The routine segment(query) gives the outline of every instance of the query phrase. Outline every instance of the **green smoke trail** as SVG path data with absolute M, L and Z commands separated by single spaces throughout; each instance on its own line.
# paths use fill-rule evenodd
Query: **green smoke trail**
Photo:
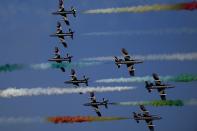
M 186 100 L 184 102 L 185 105 L 196 106 L 197 104 L 197 99 L 193 98 L 194 99 Z
M 101 64 L 103 62 L 75 62 L 73 63 L 46 63 L 30 64 L 31 65 L 25 64 L 27 65 L 23 64 L 10 64 L 0 65 L 0 73 L 3 72 L 10 72 L 18 70 L 26 69 L 41 70 L 51 69 L 64 67 L 68 69 L 75 68 L 80 68 L 92 66 Z
M 7 64 L 3 65 L 0 65 L 0 72 L 10 72 L 23 69 L 24 67 L 24 65 L 20 64 Z
M 137 106 L 141 105 L 154 106 L 158 107 L 159 106 L 184 106 L 184 102 L 181 100 L 168 100 L 164 101 L 160 100 L 156 100 L 152 101 L 135 101 L 125 102 L 111 103 L 109 103 L 113 105 L 128 106 Z
M 197 75 L 187 74 L 182 74 L 176 77 L 172 78 L 171 77 L 171 81 L 180 82 L 186 82 L 197 81 Z

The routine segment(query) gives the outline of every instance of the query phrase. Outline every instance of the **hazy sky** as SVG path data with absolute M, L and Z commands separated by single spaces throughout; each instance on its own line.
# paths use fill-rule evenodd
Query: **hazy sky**
M 121 48 L 126 48 L 131 55 L 135 54 L 142 55 L 154 54 L 183 53 L 196 52 L 197 33 L 159 33 L 167 29 L 178 30 L 184 28 L 188 28 L 197 30 L 197 11 L 162 11 L 142 13 L 101 14 L 83 14 L 82 12 L 90 9 L 133 6 L 166 3 L 191 2 L 188 0 L 153 0 L 149 1 L 145 0 L 69 0 L 65 0 L 65 8 L 76 7 L 77 11 L 77 18 L 69 17 L 71 27 L 75 33 L 74 40 L 66 39 L 69 48 L 65 49 L 57 39 L 48 36 L 56 31 L 56 23 L 61 17 L 51 15 L 51 12 L 56 11 L 58 6 L 58 0 L 49 1 L 41 0 L 2 0 L 0 6 L 0 37 L 1 41 L 0 48 L 0 64 L 25 64 L 46 63 L 47 59 L 53 56 L 53 50 L 56 45 L 60 48 L 62 54 L 71 53 L 74 57 L 73 61 L 77 61 L 89 57 L 121 55 Z M 88 94 L 81 95 L 77 94 L 68 94 L 70 95 L 22 97 L 7 99 L 6 98 L 0 99 L 1 106 L 0 111 L 0 117 L 40 117 L 44 118 L 49 116 L 66 115 L 84 115 L 97 116 L 92 108 L 83 106 L 84 103 L 88 102 Z M 106 84 L 94 83 L 96 79 L 110 78 L 129 77 L 126 67 L 122 66 L 119 70 L 113 62 L 105 64 L 75 69 L 79 78 L 84 74 L 90 77 L 90 86 L 134 86 L 139 87 L 133 91 L 105 93 L 96 93 L 96 97 L 100 100 L 104 97 L 108 99 L 112 102 L 126 101 L 153 100 L 159 99 L 158 93 L 154 90 L 150 95 L 144 87 L 144 83 Z M 37 122 L 23 123 L 4 123 L 0 121 L 0 130 L 9 131 L 19 130 L 22 131 L 33 131 L 37 130 L 58 131 L 67 130 L 80 131 L 78 130 L 91 131 L 111 130 L 118 131 L 123 130 L 128 131 L 132 130 L 139 131 L 148 131 L 145 122 L 138 124 L 133 120 L 123 120 L 119 121 L 73 124 L 64 124 L 56 125 L 46 122 L 41 123 Z M 69 78 L 70 71 L 68 69 L 65 74 L 56 69 L 44 70 L 32 70 L 28 69 L 0 74 L 0 88 L 4 89 L 8 87 L 27 88 L 55 86 L 60 87 L 68 87 L 63 82 Z M 197 107 L 193 106 L 187 106 L 183 107 L 147 107 L 152 114 L 159 114 L 163 119 L 159 121 L 154 121 L 155 127 L 157 131 L 169 131 L 176 130 L 183 131 L 187 130 L 192 131 L 197 131 L 196 121 Z M 177 75 L 183 73 L 187 73 L 196 74 L 197 61 L 146 61 L 142 64 L 136 65 L 136 76 L 150 75 L 154 72 L 164 75 Z M 196 82 L 184 83 L 179 83 L 171 82 L 177 88 L 167 90 L 167 98 L 172 99 L 180 99 L 184 100 L 196 98 Z M 100 108 L 102 116 L 132 116 L 132 112 L 139 111 L 139 107 L 131 107 L 109 106 L 109 109 Z M 158 33 L 149 34 L 109 35 L 86 35 L 84 34 L 95 32 L 114 32 L 153 31 Z M 63 30 L 68 30 L 67 25 L 63 24 Z

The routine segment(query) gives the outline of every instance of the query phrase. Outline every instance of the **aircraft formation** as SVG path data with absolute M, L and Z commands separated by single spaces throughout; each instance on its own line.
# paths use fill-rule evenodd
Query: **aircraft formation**
M 124 48 L 122 48 L 121 51 L 123 55 L 123 59 L 118 57 L 114 56 L 114 63 L 119 69 L 121 65 L 126 65 L 130 77 L 135 76 L 135 70 L 134 65 L 143 63 L 143 60 L 133 58 L 129 55 L 128 51 Z M 161 98 L 161 100 L 167 100 L 166 96 L 165 89 L 174 88 L 175 86 L 163 83 L 159 78 L 158 74 L 154 73 L 152 75 L 155 83 L 151 83 L 147 81 L 145 81 L 145 89 L 147 89 L 149 93 L 153 90 L 157 90 L 158 91 Z M 139 113 L 133 112 L 133 116 L 130 117 L 135 120 L 136 120 L 137 124 L 140 121 L 145 121 L 150 131 L 154 131 L 154 128 L 153 121 L 162 119 L 160 116 L 156 115 L 151 115 L 148 110 L 143 106 L 145 105 L 140 105 L 139 107 L 142 112 L 143 113 Z M 96 97 L 94 92 L 90 92 L 89 103 L 82 104 L 85 106 L 88 106 L 93 108 L 99 118 L 103 115 L 102 114 L 99 109 L 100 106 L 104 106 L 107 110 L 108 108 L 109 100 L 103 98 L 102 101 L 97 101 Z M 53 37 L 57 37 L 65 48 L 68 48 L 68 44 L 65 39 L 67 37 L 73 39 L 74 37 L 74 32 L 69 28 L 68 27 L 68 32 L 64 32 L 62 28 L 62 24 L 59 20 L 56 27 L 56 32 L 53 34 L 49 36 Z M 58 15 L 62 17 L 62 20 L 66 26 L 70 26 L 70 20 L 68 19 L 68 15 L 72 15 L 76 17 L 77 10 L 73 7 L 72 6 L 70 10 L 65 10 L 64 6 L 64 2 L 63 0 L 59 0 L 59 8 L 56 12 L 52 12 L 53 15 Z M 73 69 L 71 69 L 70 74 L 71 79 L 64 82 L 66 84 L 71 84 L 76 88 L 80 87 L 81 84 L 88 86 L 88 84 L 89 78 L 84 75 L 83 78 L 78 79 L 76 71 Z M 68 54 L 68 53 L 64 56 L 60 56 L 60 50 L 57 46 L 54 49 L 54 55 L 56 55 L 52 58 L 48 59 L 48 61 L 53 62 L 55 62 L 60 65 L 65 62 L 71 63 L 73 58 L 73 56 Z M 61 71 L 64 72 L 66 71 L 64 67 L 60 67 Z M 84 93 L 79 93 L 82 94 Z

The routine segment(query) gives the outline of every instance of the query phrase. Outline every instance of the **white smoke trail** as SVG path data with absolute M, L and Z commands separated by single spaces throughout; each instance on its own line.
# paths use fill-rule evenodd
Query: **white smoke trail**
M 58 68 L 62 67 L 69 68 L 87 67 L 101 64 L 101 62 L 77 62 L 73 63 L 42 63 L 29 65 L 31 66 L 29 67 L 35 70 L 45 70 L 54 68 Z
M 123 91 L 132 90 L 136 88 L 137 87 L 127 87 L 121 86 L 111 87 L 107 87 L 101 86 L 103 87 L 86 87 L 72 88 L 68 88 L 64 87 L 64 88 L 53 87 L 43 88 L 39 87 L 35 88 L 19 88 L 19 89 L 11 87 L 3 90 L 0 90 L 0 97 L 5 98 L 17 97 L 24 96 L 30 96 L 47 95 L 59 95 L 75 93 L 80 93 L 97 92 L 106 92 Z
M 142 55 L 134 55 L 133 57 L 136 59 L 140 59 L 150 61 L 157 61 L 155 60 L 164 61 L 171 61 L 175 60 L 180 61 L 184 61 L 188 60 L 189 61 L 193 60 L 197 60 L 197 52 L 193 52 L 189 53 L 182 53 L 166 54 L 158 54 Z M 88 61 L 114 61 L 114 60 L 113 56 L 103 56 L 101 57 L 97 57 L 85 58 L 81 60 Z M 122 57 L 120 56 L 119 56 L 120 58 Z
M 124 31 L 114 32 L 116 31 L 112 32 L 95 32 L 85 33 L 82 35 L 87 36 L 107 36 L 109 35 L 114 36 L 118 36 L 122 35 L 126 36 L 139 35 L 158 35 L 171 34 L 169 35 L 174 34 L 179 34 L 177 35 L 186 34 L 192 34 L 197 33 L 197 28 L 191 28 L 183 27 L 185 28 L 170 29 L 172 28 L 167 29 L 163 29 L 151 30 L 138 30 Z
M 0 117 L 0 124 L 23 124 L 36 123 L 40 123 L 44 121 L 41 117 Z
M 39 70 L 45 70 L 53 67 L 51 65 L 50 63 L 41 63 L 39 64 L 34 64 L 30 65 L 31 68 L 37 70 L 41 69 Z
M 134 77 L 125 78 L 123 77 L 119 78 L 115 78 L 103 79 L 97 80 L 94 82 L 99 83 L 130 83 L 134 82 L 139 83 L 147 81 L 151 81 L 153 80 L 152 76 L 144 76 L 142 77 Z M 169 81 L 173 79 L 173 77 L 171 76 L 160 76 L 160 79 L 163 81 Z
M 184 104 L 187 105 L 196 106 L 197 104 L 197 99 L 192 99 L 190 100 L 184 101 Z

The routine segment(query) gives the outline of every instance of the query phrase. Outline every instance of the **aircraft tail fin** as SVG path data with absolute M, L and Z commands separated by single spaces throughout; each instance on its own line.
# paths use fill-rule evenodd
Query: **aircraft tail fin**
M 151 92 L 151 88 L 150 90 L 151 84 L 147 81 L 145 81 L 145 85 L 146 83 L 145 88 L 149 91 L 147 92 Z
M 72 57 L 69 57 L 69 63 L 71 63 L 72 59 Z
M 73 33 L 72 29 L 69 28 L 69 32 L 71 35 L 70 36 L 72 40 L 74 37 L 74 31 Z
M 71 38 L 72 40 L 74 37 L 73 33 L 72 31 Z
M 133 113 L 133 118 L 137 121 L 135 122 L 139 123 L 139 120 L 135 119 L 137 118 L 137 115 L 134 111 Z
M 71 63 L 72 59 L 73 56 L 72 56 L 67 53 L 66 56 L 67 59 L 68 57 L 68 62 Z
M 71 9 L 74 17 L 76 17 L 76 8 L 75 10 L 73 6 L 72 5 Z
M 108 100 L 107 100 L 104 98 L 103 97 L 103 102 L 106 109 L 108 109 Z
M 120 68 L 120 64 L 117 63 L 121 61 L 117 58 L 119 57 L 114 56 L 114 60 L 116 65 L 117 65 L 118 68 Z
M 89 78 L 86 78 L 85 74 L 83 77 L 85 81 L 86 86 L 88 86 L 88 82 Z

